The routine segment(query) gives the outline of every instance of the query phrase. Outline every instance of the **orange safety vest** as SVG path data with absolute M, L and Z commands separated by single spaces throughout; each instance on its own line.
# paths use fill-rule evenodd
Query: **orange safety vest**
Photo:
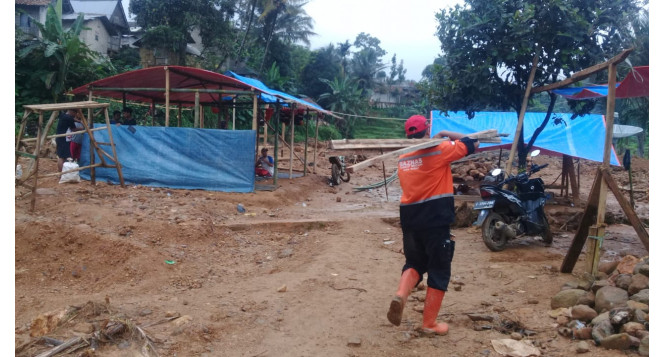
M 398 175 L 402 189 L 402 193 L 400 209 L 401 223 L 403 228 L 425 228 L 451 224 L 454 220 L 453 179 L 450 166 L 451 162 L 459 159 L 474 151 L 473 143 L 467 143 L 461 140 L 443 142 L 437 146 L 401 155 L 398 161 Z

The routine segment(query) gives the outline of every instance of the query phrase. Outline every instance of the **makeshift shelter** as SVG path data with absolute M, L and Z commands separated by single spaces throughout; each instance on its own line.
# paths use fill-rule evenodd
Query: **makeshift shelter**
M 620 82 L 616 83 L 615 98 L 619 99 L 624 98 L 644 97 L 649 95 L 649 66 L 640 66 L 635 68 Z M 552 92 L 571 100 L 578 100 L 602 97 L 608 96 L 608 84 L 597 85 L 574 87 L 556 89 Z
M 220 189 L 233 187 L 234 192 L 245 192 L 253 190 L 253 166 L 257 151 L 257 135 L 259 112 L 259 103 L 266 103 L 263 99 L 276 102 L 276 106 L 297 105 L 325 115 L 330 113 L 319 106 L 267 88 L 253 85 L 225 75 L 201 69 L 179 66 L 159 66 L 132 71 L 95 81 L 74 89 L 71 93 L 75 95 L 87 95 L 90 100 L 96 97 L 122 100 L 124 106 L 130 101 L 165 105 L 165 128 L 140 127 L 129 133 L 127 126 L 113 128 L 113 132 L 117 131 L 117 147 L 134 147 L 134 151 L 125 153 L 119 148 L 119 159 L 124 165 L 126 160 L 137 160 L 138 164 L 151 170 L 128 169 L 125 178 L 131 182 L 182 188 Z M 252 134 L 234 130 L 221 134 L 210 131 L 191 133 L 192 128 L 171 128 L 171 111 L 176 105 L 181 114 L 181 107 L 194 107 L 194 128 L 203 128 L 205 124 L 203 106 L 210 106 L 214 108 L 248 106 L 252 108 Z M 216 175 L 203 174 L 207 169 L 214 170 L 223 167 L 233 167 L 237 170 L 245 170 L 239 175 L 226 172 Z M 195 172 L 202 173 L 198 180 L 187 180 L 186 186 L 177 176 L 187 177 L 193 174 L 187 160 L 198 164 Z M 251 156 L 248 160 L 249 165 L 239 164 L 239 160 L 247 153 Z M 114 182 L 113 173 L 104 171 L 109 181 Z M 205 162 L 199 162 L 195 154 L 207 158 Z M 229 155 L 218 155 L 224 149 Z M 275 185 L 279 176 L 275 175 L 274 180 Z M 216 153 L 211 158 L 207 153 Z M 278 163 L 276 152 L 274 163 Z M 209 165 L 203 170 L 202 164 Z M 275 132 L 275 152 L 277 142 Z
M 564 155 L 601 162 L 603 158 L 603 146 L 606 129 L 603 115 L 590 114 L 571 120 L 572 114 L 566 113 L 556 113 L 551 116 L 559 120 L 550 120 L 548 124 L 538 136 L 533 148 L 539 148 L 545 153 L 559 156 Z M 449 112 L 447 117 L 442 111 L 432 111 L 431 115 L 432 121 L 431 132 L 432 136 L 442 130 L 447 130 L 462 133 L 472 133 L 490 128 L 497 129 L 499 133 L 506 133 L 510 136 L 500 138 L 502 143 L 496 144 L 484 143 L 480 144 L 479 151 L 508 148 L 512 145 L 517 124 L 517 114 L 513 112 L 477 112 L 472 120 L 463 112 Z M 523 124 L 524 132 L 524 142 L 528 142 L 534 132 L 542 123 L 547 113 L 525 112 Z M 611 164 L 620 165 L 617 155 L 612 148 Z

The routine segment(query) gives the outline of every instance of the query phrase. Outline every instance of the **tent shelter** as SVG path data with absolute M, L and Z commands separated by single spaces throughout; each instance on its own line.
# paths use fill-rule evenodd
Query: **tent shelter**
M 247 83 L 225 75 L 201 69 L 179 66 L 159 66 L 127 72 L 92 82 L 75 89 L 70 93 L 81 96 L 86 95 L 90 101 L 95 97 L 110 98 L 123 101 L 124 107 L 128 101 L 148 103 L 152 105 L 163 104 L 165 109 L 165 127 L 171 127 L 171 112 L 176 106 L 181 114 L 181 107 L 194 107 L 194 128 L 202 128 L 206 125 L 202 107 L 207 106 L 215 108 L 235 108 L 239 106 L 250 107 L 253 113 L 252 130 L 255 131 L 251 139 L 253 147 L 252 169 L 257 150 L 256 134 L 258 129 L 259 103 L 273 103 L 277 108 L 286 105 L 291 107 L 300 106 L 323 115 L 332 114 L 316 105 L 282 93 Z M 162 142 L 167 139 L 171 132 L 170 128 L 151 128 L 141 127 L 140 132 L 126 138 L 130 140 L 137 135 L 145 134 L 154 137 L 158 131 Z M 168 152 L 153 151 L 160 147 L 155 145 L 143 148 L 154 150 L 147 153 L 137 152 L 141 155 L 155 157 L 169 154 L 178 149 L 172 146 L 167 148 L 160 146 Z M 207 140 L 191 141 L 196 135 L 183 134 L 179 137 L 186 137 L 191 140 L 180 144 L 185 146 L 196 145 Z M 276 153 L 277 147 L 278 127 L 275 125 L 275 163 L 279 163 Z M 131 170 L 127 170 L 127 181 L 132 181 Z M 134 181 L 146 180 L 146 177 L 134 177 Z M 238 146 L 227 148 L 231 150 L 238 150 Z M 237 133 L 238 136 L 246 137 L 245 133 Z M 273 184 L 277 184 L 277 175 L 275 175 Z M 291 151 L 291 171 L 292 169 L 292 149 Z M 118 135 L 118 140 L 125 136 Z M 121 163 L 123 158 L 120 152 Z M 155 143 L 160 141 L 157 137 Z M 251 175 L 253 180 L 253 169 Z M 123 144 L 118 142 L 118 146 Z
M 616 83 L 615 97 L 619 99 L 624 98 L 643 97 L 649 95 L 649 66 L 641 66 L 639 67 L 634 67 L 632 71 L 620 82 Z M 578 100 L 602 97 L 608 96 L 608 84 L 602 85 L 574 87 L 556 89 L 553 92 L 568 99 L 574 100 Z

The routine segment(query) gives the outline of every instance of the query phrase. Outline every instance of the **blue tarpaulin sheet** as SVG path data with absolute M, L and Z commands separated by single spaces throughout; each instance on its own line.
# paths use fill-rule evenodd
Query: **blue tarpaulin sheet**
M 112 125 L 112 134 L 125 183 L 157 187 L 164 187 L 180 189 L 198 189 L 229 192 L 254 192 L 255 137 L 257 132 L 250 130 L 223 130 L 163 127 L 123 126 Z M 110 181 L 115 184 L 120 183 L 116 168 L 95 168 L 96 180 Z M 85 133 L 79 166 L 86 166 L 90 164 L 89 141 Z M 110 142 L 107 130 L 100 130 L 93 133 L 97 142 Z M 81 171 L 80 177 L 90 181 L 90 169 Z M 101 149 L 112 155 L 112 148 L 108 145 L 100 145 Z M 101 162 L 95 153 L 95 163 Z M 106 156 L 106 163 L 113 164 Z M 132 134 L 131 128 L 136 129 Z
M 599 162 L 603 162 L 603 155 L 605 136 L 605 122 L 602 115 L 594 114 L 588 114 L 571 120 L 572 113 L 554 113 L 544 130 L 539 134 L 532 148 L 538 148 L 547 154 L 567 155 Z M 495 129 L 500 133 L 506 133 L 510 136 L 501 138 L 501 143 L 480 143 L 480 150 L 504 148 L 511 148 L 518 121 L 518 115 L 514 112 L 477 112 L 472 120 L 463 112 L 449 112 L 449 118 L 442 111 L 432 111 L 432 123 L 431 132 L 432 136 L 442 130 L 452 131 L 467 134 L 490 129 Z M 527 112 L 524 117 L 523 127 L 524 143 L 528 143 L 534 132 L 542 123 L 546 117 L 546 113 Z M 611 165 L 621 165 L 612 146 Z M 562 119 L 558 124 L 552 119 L 554 115 Z

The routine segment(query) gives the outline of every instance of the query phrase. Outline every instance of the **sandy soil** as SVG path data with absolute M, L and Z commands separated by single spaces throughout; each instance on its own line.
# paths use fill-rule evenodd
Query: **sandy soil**
M 77 184 L 58 184 L 57 177 L 40 180 L 35 212 L 29 212 L 30 198 L 25 187 L 15 189 L 15 341 L 19 356 L 33 355 L 51 348 L 30 335 L 32 322 L 42 314 L 76 307 L 94 306 L 46 334 L 63 341 L 101 327 L 109 320 L 122 320 L 132 326 L 142 326 L 160 356 L 410 356 L 433 355 L 458 356 L 497 356 L 490 340 L 508 338 L 510 332 L 526 329 L 536 332 L 530 338 L 547 357 L 575 355 L 575 341 L 558 335 L 554 318 L 549 317 L 550 299 L 564 283 L 578 278 L 586 267 L 583 253 L 572 275 L 558 272 L 575 232 L 558 228 L 583 207 L 572 207 L 564 198 L 547 207 L 555 229 L 553 246 L 547 247 L 536 237 L 519 240 L 502 252 L 490 252 L 484 245 L 478 230 L 468 227 L 453 229 L 458 244 L 453 264 L 453 280 L 438 317 L 452 326 L 449 335 L 432 338 L 419 337 L 415 330 L 421 322 L 424 289 L 412 294 L 401 327 L 392 326 L 385 317 L 404 262 L 398 216 L 399 181 L 389 184 L 387 200 L 384 188 L 355 192 L 353 188 L 382 180 L 382 167 L 374 166 L 353 175 L 350 182 L 330 188 L 327 156 L 346 152 L 321 152 L 316 175 L 280 180 L 278 189 L 245 194 L 131 186 L 123 188 L 98 181 L 93 187 L 87 180 Z M 638 257 L 648 255 L 632 228 L 622 222 L 609 226 L 602 259 L 616 260 L 629 253 Z M 139 356 L 145 340 L 127 333 L 99 345 L 94 356 Z M 648 223 L 648 161 L 634 158 L 633 171 L 639 216 Z M 553 182 L 560 173 L 561 159 L 539 156 L 536 163 L 550 162 L 551 167 L 541 173 L 546 183 Z M 583 161 L 582 166 L 582 199 L 587 196 L 597 165 Z M 615 222 L 625 221 L 614 198 L 609 194 L 608 207 Z M 471 322 L 467 313 L 488 313 L 498 318 L 493 322 Z M 625 353 L 591 347 L 592 356 L 621 356 Z M 619 185 L 628 187 L 627 172 L 617 168 L 612 170 Z M 56 171 L 55 159 L 40 160 L 40 169 L 45 173 Z M 388 177 L 395 169 L 395 163 L 385 165 Z M 245 214 L 237 212 L 239 202 L 248 210 Z M 379 153 L 367 151 L 361 154 L 371 157 Z

